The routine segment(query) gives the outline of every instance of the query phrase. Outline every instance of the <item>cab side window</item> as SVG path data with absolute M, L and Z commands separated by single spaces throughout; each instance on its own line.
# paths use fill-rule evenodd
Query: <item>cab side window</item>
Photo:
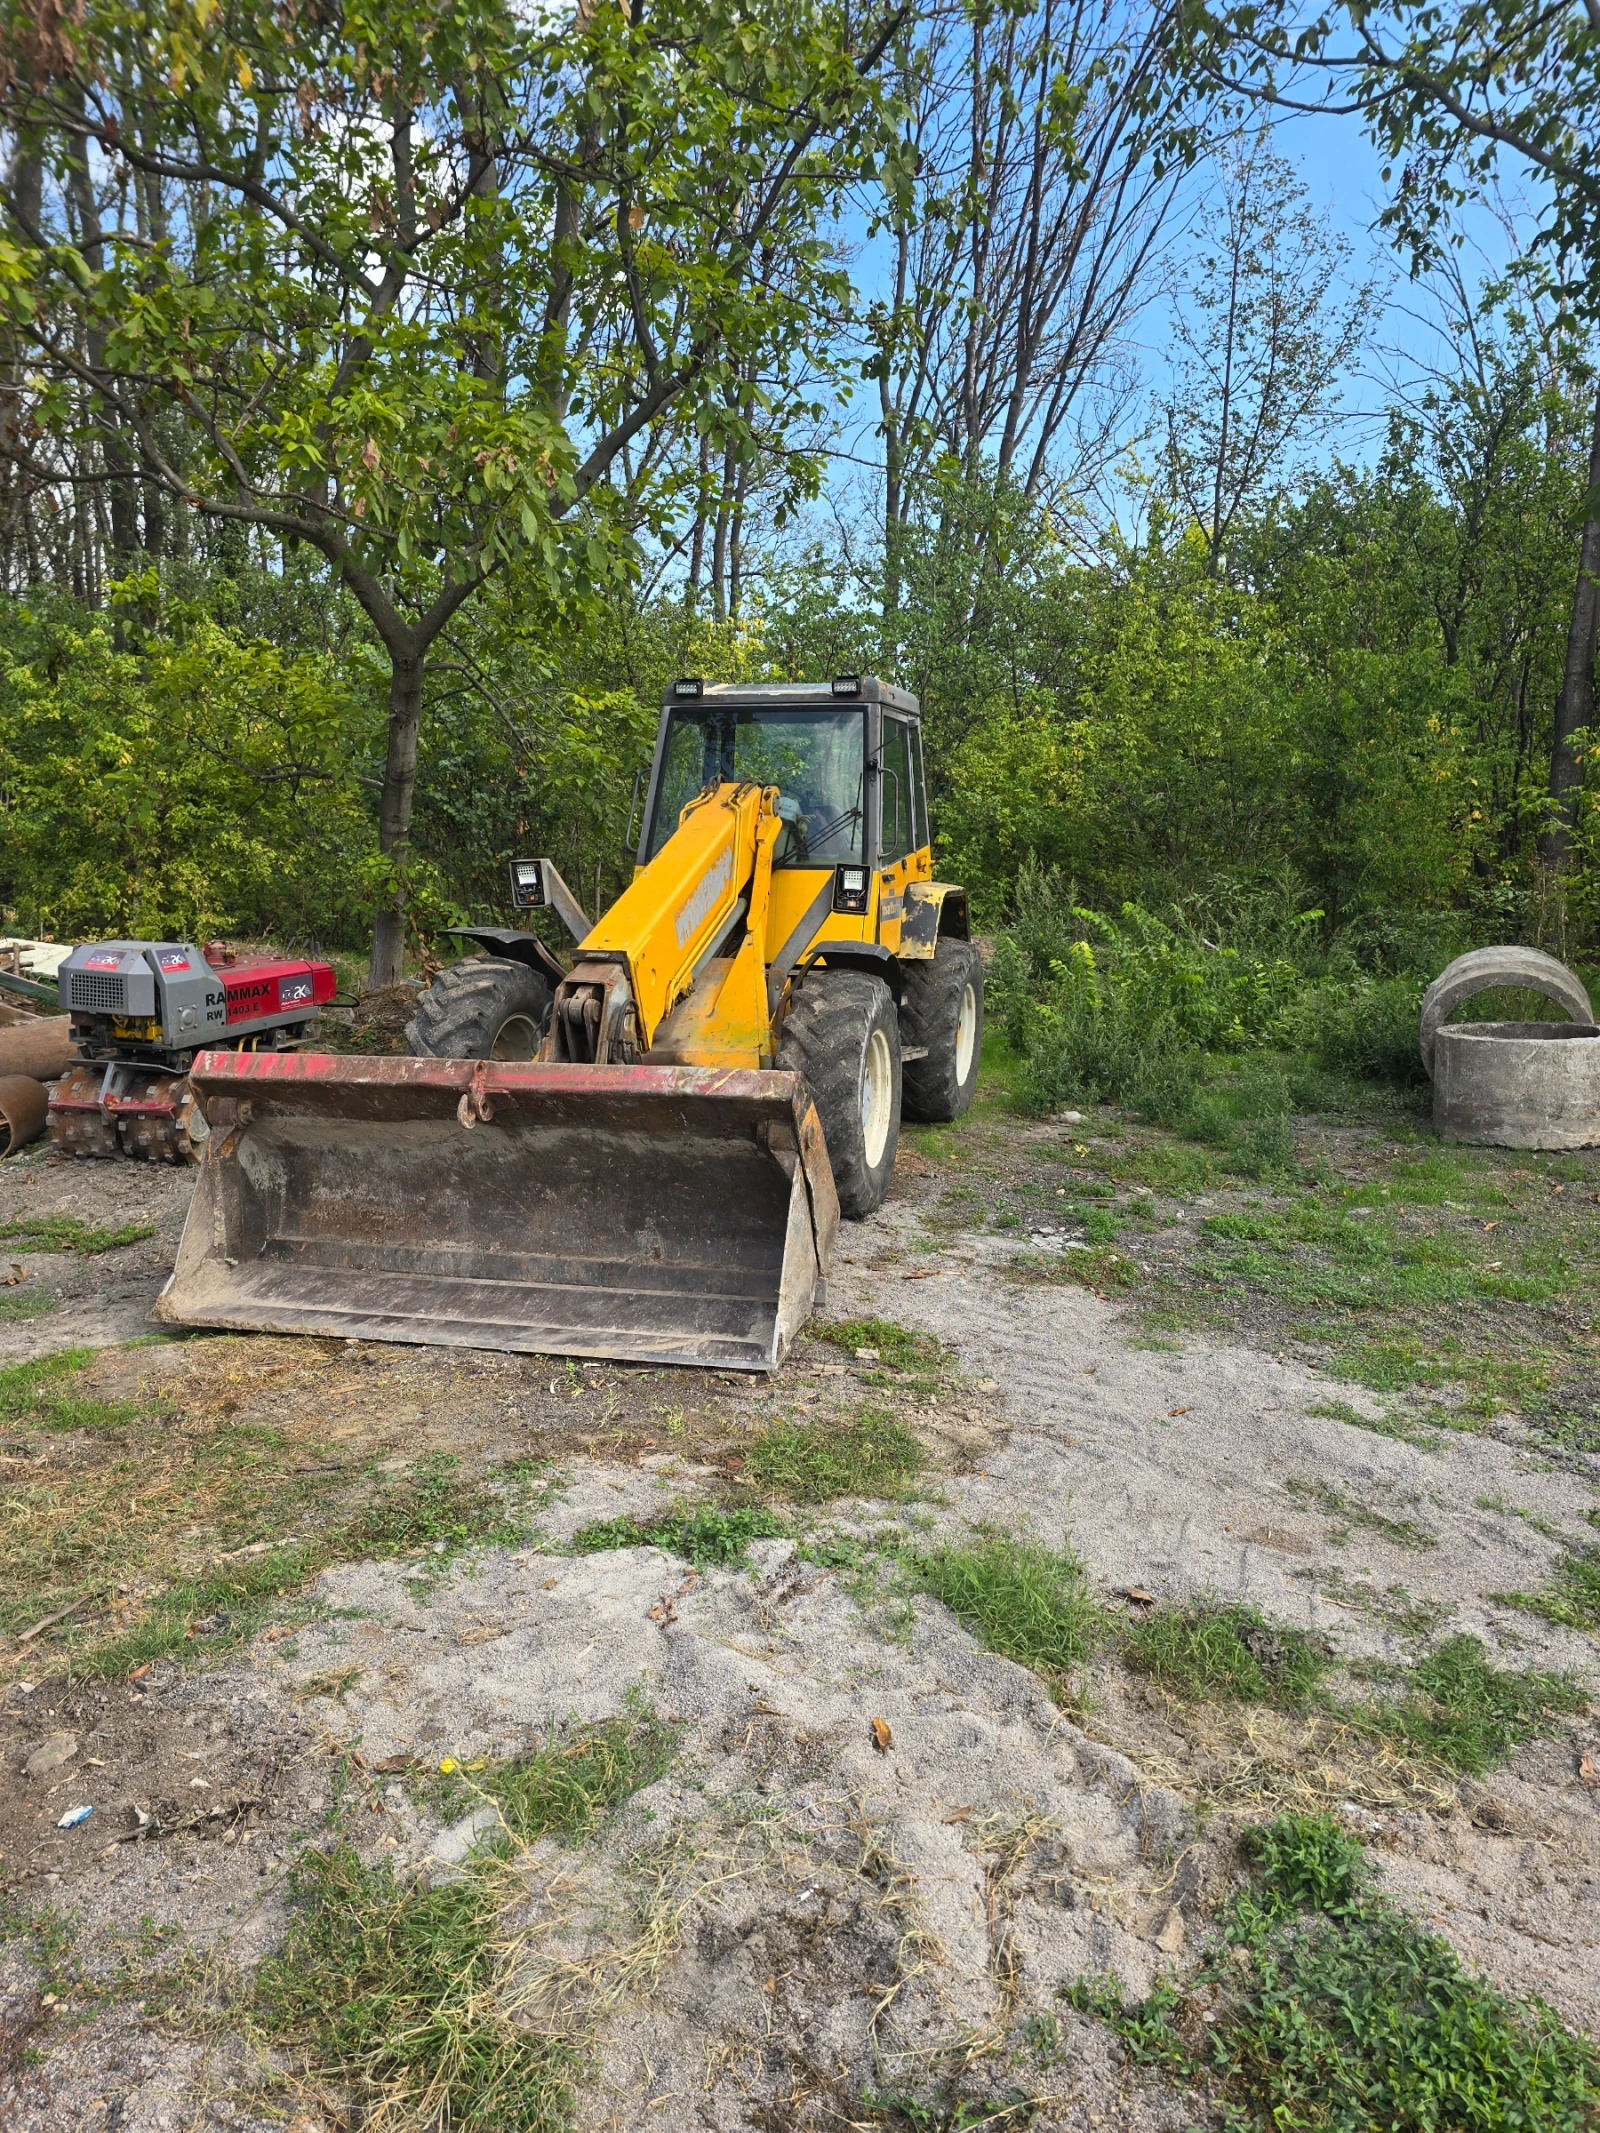
M 920 726 L 913 725 L 909 728 L 912 770 L 913 849 L 920 850 L 928 846 L 930 838 L 925 789 L 922 745 Z
M 886 715 L 883 720 L 882 773 L 880 780 L 881 810 L 880 857 L 886 863 L 899 859 L 916 848 L 916 822 L 917 804 L 910 727 L 905 720 Z

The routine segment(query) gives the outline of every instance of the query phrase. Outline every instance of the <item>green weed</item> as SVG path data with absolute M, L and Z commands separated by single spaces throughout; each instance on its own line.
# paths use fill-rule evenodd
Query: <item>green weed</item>
M 71 1252 L 94 1256 L 140 1241 L 154 1234 L 154 1225 L 132 1222 L 108 1228 L 91 1226 L 70 1215 L 21 1216 L 0 1225 L 0 1242 L 24 1239 L 33 1250 Z
M 1521 1672 L 1494 1667 L 1478 1638 L 1459 1633 L 1443 1642 L 1402 1677 L 1407 1692 L 1400 1698 L 1356 1708 L 1352 1721 L 1463 1774 L 1480 1776 L 1519 1745 L 1552 1728 L 1553 1723 L 1587 1709 L 1588 1695 L 1572 1679 L 1543 1672 Z
M 867 1318 L 833 1322 L 814 1322 L 808 1330 L 816 1337 L 856 1355 L 862 1349 L 873 1351 L 865 1360 L 882 1362 L 888 1369 L 938 1371 L 947 1361 L 942 1345 L 934 1335 L 883 1319 Z
M 1137 2006 L 1125 2007 L 1120 1986 L 1114 1978 L 1080 1978 L 1060 1988 L 1060 1997 L 1077 2010 L 1111 2026 L 1131 2060 L 1138 2065 L 1158 2067 L 1184 2078 L 1192 2078 L 1198 2070 L 1174 2027 L 1173 2016 L 1182 2004 L 1179 1990 L 1169 1979 L 1159 1982 L 1147 2000 Z
M 1537 1616 L 1556 1625 L 1587 1631 L 1600 1630 L 1600 1549 L 1582 1548 L 1569 1552 L 1558 1567 L 1552 1584 L 1542 1592 L 1531 1594 L 1517 1592 L 1492 1594 L 1494 1601 Z
M 912 1569 L 921 1586 L 944 1603 L 985 1646 L 1039 1673 L 1059 1702 L 1071 1702 L 1068 1675 L 1103 1643 L 1107 1626 L 1081 1560 L 1068 1548 L 1055 1551 L 1032 1541 L 991 1531 L 979 1531 L 972 1540 L 913 1558 Z
M 576 1531 L 569 1544 L 574 1553 L 585 1554 L 619 1549 L 652 1546 L 678 1556 L 698 1568 L 731 1565 L 743 1560 L 751 1539 L 788 1537 L 790 1527 L 776 1514 L 761 1506 L 729 1508 L 680 1506 L 643 1521 L 626 1514 L 607 1520 L 590 1522 Z
M 1270 1624 L 1256 1609 L 1245 1604 L 1202 1601 L 1185 1608 L 1158 1608 L 1129 1631 L 1124 1648 L 1129 1665 L 1175 1692 L 1193 1700 L 1221 1698 L 1299 1709 L 1315 1698 L 1333 1657 L 1326 1641 L 1290 1627 Z
M 1336 1522 L 1329 1539 L 1342 1540 L 1353 1527 L 1370 1531 L 1400 1547 L 1411 1549 L 1431 1549 L 1438 1545 L 1437 1536 L 1418 1521 L 1381 1512 L 1320 1479 L 1294 1476 L 1284 1480 L 1285 1492 L 1308 1509 L 1313 1509 Z
M 1125 2007 L 1114 1981 L 1082 1981 L 1063 1995 L 1109 2023 L 1134 2057 L 1195 2082 L 1208 2080 L 1231 2125 L 1273 2133 L 1476 2133 L 1576 2133 L 1593 2126 L 1600 2103 L 1600 2053 L 1539 2002 L 1512 2002 L 1465 1968 L 1448 1944 L 1372 1892 L 1360 1848 L 1327 1816 L 1285 1816 L 1254 1833 L 1251 1844 L 1259 1879 L 1225 1913 L 1215 1950 L 1183 1989 L 1167 1981 L 1141 2005 Z
M 884 1414 L 864 1409 L 848 1420 L 834 1423 L 799 1424 L 779 1421 L 759 1434 L 743 1457 L 742 1478 L 791 1502 L 814 1504 L 842 1497 L 902 1498 L 927 1462 L 918 1439 L 905 1425 Z
M 502 2011 L 494 1991 L 505 1964 L 499 1934 L 507 1847 L 541 1837 L 577 1838 L 665 1767 L 671 1737 L 648 1717 L 632 1714 L 490 1773 L 482 1789 L 500 1801 L 507 1833 L 483 1846 L 455 1881 L 433 1888 L 398 1882 L 388 1863 L 365 1867 L 350 1842 L 304 1853 L 290 1880 L 294 1907 L 282 1952 L 260 1965 L 253 1996 L 255 2016 L 271 2040 L 299 2048 L 322 2076 L 351 2086 L 366 2117 L 381 2112 L 394 2122 L 449 2125 L 460 2133 L 563 2133 L 585 2056 L 570 2040 L 545 2037 Z

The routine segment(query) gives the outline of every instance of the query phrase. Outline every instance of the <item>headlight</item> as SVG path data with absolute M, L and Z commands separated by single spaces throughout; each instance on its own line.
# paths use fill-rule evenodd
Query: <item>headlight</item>
M 870 898 L 870 874 L 868 868 L 857 866 L 842 866 L 837 869 L 834 902 L 834 911 L 850 914 L 864 915 L 868 909 Z
M 537 909 L 544 907 L 545 901 L 540 864 L 537 860 L 512 861 L 510 870 L 513 907 L 520 909 Z

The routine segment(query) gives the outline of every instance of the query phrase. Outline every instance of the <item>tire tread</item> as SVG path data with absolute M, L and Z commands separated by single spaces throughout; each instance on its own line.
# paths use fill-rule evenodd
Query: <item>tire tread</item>
M 512 1012 L 528 1013 L 541 1023 L 550 1005 L 551 989 L 545 977 L 527 965 L 504 957 L 474 956 L 441 970 L 420 997 L 415 1015 L 405 1027 L 407 1048 L 413 1055 L 446 1058 L 488 1057 L 489 1047 Z
M 977 1054 L 981 1050 L 983 1007 L 983 974 L 981 957 L 969 941 L 945 937 L 939 940 L 932 960 L 905 963 L 900 1025 L 903 1045 L 927 1047 L 927 1057 L 904 1065 L 902 1104 L 905 1117 L 920 1123 L 950 1123 L 968 1109 L 976 1080 Z M 977 986 L 978 1020 L 973 1067 L 964 1086 L 957 1078 L 955 1046 L 961 999 L 970 979 Z
M 829 1153 L 841 1211 L 848 1219 L 861 1220 L 881 1206 L 893 1168 L 901 1118 L 896 1104 L 883 1157 L 876 1169 L 867 1167 L 860 1123 L 860 1062 L 874 1026 L 885 1028 L 899 1083 L 899 1031 L 891 994 L 881 980 L 862 973 L 844 971 L 810 976 L 796 995 L 782 1030 L 777 1065 L 802 1073 L 813 1098 Z

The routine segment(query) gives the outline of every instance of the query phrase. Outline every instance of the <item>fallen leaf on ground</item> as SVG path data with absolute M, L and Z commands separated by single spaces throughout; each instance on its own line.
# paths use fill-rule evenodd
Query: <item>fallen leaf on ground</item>
M 875 1716 L 871 1722 L 871 1731 L 874 1748 L 881 1754 L 889 1752 L 893 1739 L 891 1728 L 885 1719 Z
M 1600 1763 L 1597 1763 L 1593 1755 L 1586 1751 L 1581 1756 L 1578 1767 L 1578 1773 L 1583 1783 L 1590 1788 L 1600 1788 Z
M 948 1815 L 942 1818 L 943 1822 L 948 1825 L 964 1823 L 971 1820 L 976 1811 L 971 1805 L 958 1808 Z

